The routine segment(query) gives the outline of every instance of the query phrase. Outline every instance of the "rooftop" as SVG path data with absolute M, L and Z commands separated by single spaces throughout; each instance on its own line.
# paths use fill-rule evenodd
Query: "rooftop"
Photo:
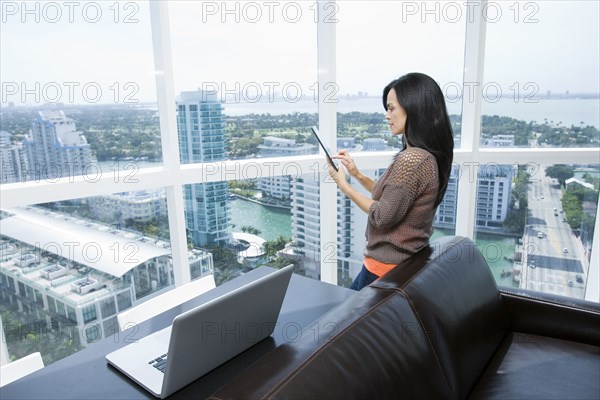
M 7 209 L 3 210 L 12 215 L 0 220 L 0 232 L 5 236 L 44 250 L 62 257 L 68 258 L 80 264 L 119 278 L 135 267 L 153 258 L 172 254 L 168 241 L 148 238 L 136 233 L 115 229 L 105 225 L 99 224 L 43 209 L 31 207 Z

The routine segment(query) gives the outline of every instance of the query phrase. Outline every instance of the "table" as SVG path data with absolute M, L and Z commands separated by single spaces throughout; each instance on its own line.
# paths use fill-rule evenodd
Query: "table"
M 77 353 L 56 362 L 19 380 L 0 388 L 0 398 L 4 400 L 15 399 L 87 399 L 145 399 L 154 397 L 106 362 L 105 355 L 128 344 L 131 340 L 141 337 L 170 325 L 175 316 L 192 308 L 272 272 L 273 268 L 259 267 L 187 302 L 158 315 L 139 325 L 135 331 L 129 330 L 117 333 L 100 341 Z M 284 343 L 297 341 L 301 335 L 322 329 L 313 323 L 317 318 L 344 301 L 356 292 L 352 290 L 311 279 L 294 274 L 291 279 L 273 335 L 254 346 L 172 395 L 168 399 L 206 398 L 224 384 L 274 348 Z

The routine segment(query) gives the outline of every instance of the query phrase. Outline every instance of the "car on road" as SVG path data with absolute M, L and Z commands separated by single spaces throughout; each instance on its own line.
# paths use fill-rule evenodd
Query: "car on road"
M 537 233 L 537 238 L 544 238 L 544 236 L 543 232 L 539 231 Z
M 567 248 L 563 248 L 562 252 L 563 250 L 563 254 L 564 252 L 565 254 L 569 252 Z
M 573 285 L 574 285 L 572 280 L 568 280 L 568 285 L 569 287 L 573 287 Z
M 583 279 L 582 275 L 578 274 L 576 276 L 576 282 L 578 283 L 582 283 L 584 282 Z

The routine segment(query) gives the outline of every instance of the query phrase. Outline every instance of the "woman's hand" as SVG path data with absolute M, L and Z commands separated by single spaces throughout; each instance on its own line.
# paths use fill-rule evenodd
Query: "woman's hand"
M 343 150 L 344 153 L 337 159 L 341 159 L 344 164 L 339 166 L 337 171 L 328 162 L 328 170 L 330 175 L 343 193 L 347 196 L 362 210 L 368 213 L 370 208 L 374 201 L 355 190 L 348 181 L 346 170 L 346 165 L 352 166 L 358 175 L 359 173 L 351 158 Z M 349 162 L 345 165 L 344 161 Z M 341 157 L 347 157 L 345 159 Z
M 342 166 L 338 166 L 337 172 L 332 165 L 328 163 L 328 172 L 331 177 L 336 183 L 342 192 L 346 193 L 347 188 L 350 186 L 348 182 L 345 170 Z
M 360 171 L 357 168 L 353 159 L 349 154 L 347 150 L 340 150 L 336 155 L 332 156 L 332 159 L 339 159 L 348 172 L 352 177 L 357 177 Z

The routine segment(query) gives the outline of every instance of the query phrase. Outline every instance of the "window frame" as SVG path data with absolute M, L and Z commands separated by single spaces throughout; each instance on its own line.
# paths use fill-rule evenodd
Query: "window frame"
M 293 157 L 238 160 L 199 164 L 181 164 L 179 156 L 174 86 L 168 4 L 162 1 L 149 1 L 151 25 L 163 162 L 163 166 L 141 169 L 136 175 L 136 181 L 116 180 L 112 174 L 106 173 L 97 181 L 89 182 L 82 177 L 66 177 L 50 182 L 21 182 L 0 185 L 3 208 L 109 194 L 128 191 L 151 189 L 162 187 L 166 189 L 168 215 L 175 285 L 179 286 L 191 280 L 187 249 L 187 241 L 184 214 L 183 185 L 211 182 L 236 180 L 246 164 L 259 165 L 262 177 L 282 174 L 285 162 L 295 162 L 305 171 L 314 171 L 315 162 L 322 167 L 321 182 L 321 279 L 326 282 L 337 284 L 337 240 L 336 230 L 337 188 L 333 182 L 328 182 L 322 155 L 309 155 Z M 477 179 L 478 167 L 486 163 L 515 164 L 598 163 L 598 148 L 545 148 L 541 149 L 505 148 L 480 148 L 482 94 L 477 91 L 473 100 L 463 96 L 461 143 L 454 153 L 454 161 L 462 170 L 458 184 L 456 222 L 456 235 L 474 238 Z M 465 34 L 464 82 L 482 81 L 485 56 L 485 40 L 486 22 L 479 12 L 467 22 Z M 320 100 L 327 94 L 324 84 L 336 81 L 336 24 L 319 22 L 317 26 L 317 63 Z M 336 141 L 336 103 L 319 101 L 318 117 L 323 139 L 331 148 Z M 358 163 L 376 168 L 385 168 L 393 158 L 394 152 L 384 152 L 375 154 L 355 154 Z M 590 265 L 600 265 L 600 207 L 597 208 Z M 597 268 L 587 280 L 585 300 L 600 301 L 600 283 L 590 286 L 590 282 L 600 282 Z M 318 6 L 322 8 L 331 4 L 331 0 L 318 0 Z M 486 0 L 476 2 L 482 7 Z

